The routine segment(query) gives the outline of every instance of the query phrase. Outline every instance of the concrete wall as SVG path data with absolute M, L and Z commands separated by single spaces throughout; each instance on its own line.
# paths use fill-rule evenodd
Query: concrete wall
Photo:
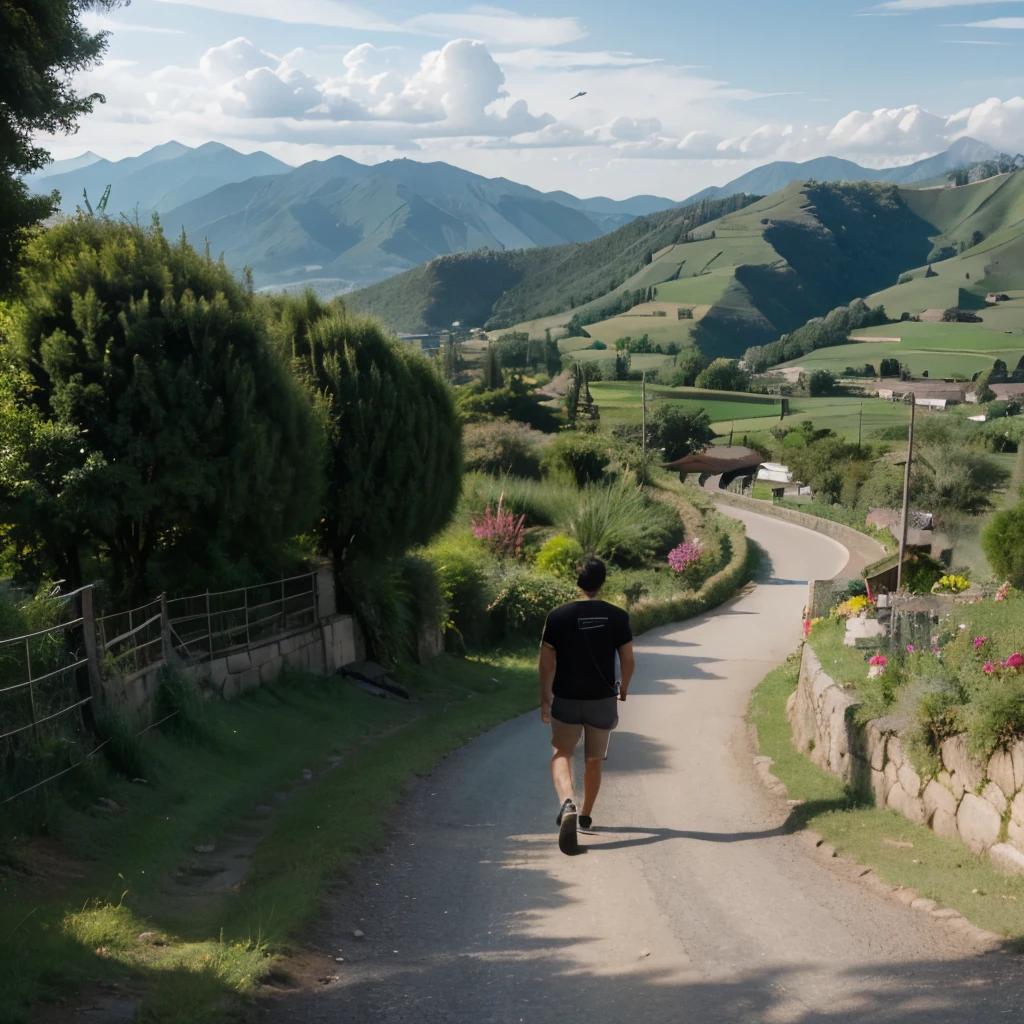
M 934 779 L 920 777 L 906 752 L 904 736 L 909 723 L 894 717 L 879 719 L 858 727 L 851 716 L 857 698 L 827 675 L 809 644 L 804 645 L 798 686 L 787 707 L 795 747 L 824 769 L 832 772 L 860 792 L 873 792 L 877 806 L 890 808 L 944 836 L 962 839 L 976 854 L 988 856 L 997 868 L 1011 874 L 1024 874 L 1024 739 L 984 760 L 970 755 L 965 735 L 949 737 L 941 745 L 941 769 Z
M 835 540 L 847 548 L 850 554 L 849 562 L 838 576 L 848 578 L 860 577 L 862 569 L 880 559 L 886 554 L 885 548 L 871 537 L 844 525 L 794 510 L 778 507 L 768 502 L 750 498 L 730 492 L 714 489 L 705 489 L 702 491 L 716 502 L 747 510 L 764 516 L 781 520 L 818 532 Z

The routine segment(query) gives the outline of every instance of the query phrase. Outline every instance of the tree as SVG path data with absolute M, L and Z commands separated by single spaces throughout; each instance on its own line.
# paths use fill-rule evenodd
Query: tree
M 717 358 L 697 376 L 695 383 L 697 387 L 702 389 L 741 392 L 745 392 L 749 385 L 749 378 L 740 368 L 737 360 L 722 358 Z
M 629 375 L 631 364 L 631 354 L 627 351 L 621 351 L 616 354 L 614 369 L 614 376 L 616 381 L 624 381 L 629 379 Z
M 6 3 L 0 6 L 0 154 L 0 294 L 10 290 L 15 267 L 29 228 L 52 213 L 58 201 L 56 194 L 33 196 L 21 177 L 48 164 L 50 153 L 33 142 L 40 134 L 73 133 L 78 118 L 92 110 L 95 103 L 104 101 L 100 94 L 77 95 L 71 77 L 98 63 L 106 48 L 106 33 L 89 34 L 80 21 L 86 10 L 116 7 L 116 0 L 32 0 L 26 4 Z
M 819 368 L 812 371 L 808 381 L 808 393 L 810 397 L 820 397 L 834 394 L 838 389 L 838 382 L 836 376 L 828 370 Z
M 1024 488 L 1022 488 L 1020 499 L 1016 506 L 996 512 L 982 535 L 982 546 L 990 564 L 998 576 L 1008 581 L 1017 588 L 1024 588 Z
M 880 377 L 884 378 L 891 377 L 899 377 L 901 369 L 899 359 L 888 357 L 882 359 L 880 363 L 879 370 Z
M 670 462 L 703 450 L 716 436 L 711 428 L 709 416 L 705 410 L 691 411 L 670 400 L 666 400 L 655 409 L 648 428 L 648 443 L 652 449 L 664 449 L 664 461 Z
M 5 425 L 15 446 L 6 452 L 0 484 L 0 517 L 13 544 L 35 543 L 43 559 L 73 587 L 83 582 L 82 560 L 87 553 L 108 557 L 114 592 L 121 598 L 141 598 L 159 590 L 223 581 L 280 564 L 286 544 L 315 521 L 321 481 L 320 438 L 311 402 L 267 339 L 252 298 L 223 265 L 198 255 L 183 239 L 172 247 L 158 228 L 80 216 L 39 234 L 27 246 L 2 357 L 15 371 L 5 395 Z
M 352 313 L 339 300 L 325 307 L 309 294 L 301 317 L 287 316 L 296 299 L 277 299 L 276 338 L 295 353 L 296 367 L 319 396 L 326 429 L 326 491 L 318 533 L 322 550 L 331 556 L 338 576 L 352 553 L 366 559 L 390 557 L 431 539 L 449 521 L 461 490 L 462 430 L 450 389 L 421 354 L 387 336 L 378 322 Z
M 995 400 L 996 396 L 990 385 L 990 379 L 993 374 L 993 369 L 988 369 L 979 374 L 975 382 L 975 394 L 979 403 L 987 403 Z
M 499 353 L 494 343 L 490 343 L 484 353 L 483 366 L 483 377 L 484 387 L 488 390 L 497 390 L 503 387 L 504 381 Z

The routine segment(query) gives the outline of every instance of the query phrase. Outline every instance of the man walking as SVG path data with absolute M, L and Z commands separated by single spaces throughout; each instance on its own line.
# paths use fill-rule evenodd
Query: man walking
M 552 777 L 561 808 L 557 819 L 560 849 L 569 855 L 578 851 L 577 824 L 586 832 L 592 827 L 592 812 L 601 785 L 602 765 L 608 750 L 611 731 L 618 725 L 617 701 L 626 701 L 634 666 L 631 629 L 628 612 L 597 597 L 606 580 L 606 566 L 599 558 L 589 558 L 579 567 L 577 580 L 581 598 L 550 611 L 545 624 L 539 659 L 542 722 L 551 724 L 553 753 L 551 764 Z M 578 812 L 573 787 L 571 758 L 582 734 L 584 738 L 585 767 L 583 803 Z M 621 674 L 618 681 L 614 668 L 617 653 Z

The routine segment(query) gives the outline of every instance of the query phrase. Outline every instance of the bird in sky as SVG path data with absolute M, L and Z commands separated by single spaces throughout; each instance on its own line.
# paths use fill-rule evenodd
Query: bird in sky
M 586 96 L 588 94 L 584 91 L 577 92 L 577 94 L 570 98 L 570 101 Z

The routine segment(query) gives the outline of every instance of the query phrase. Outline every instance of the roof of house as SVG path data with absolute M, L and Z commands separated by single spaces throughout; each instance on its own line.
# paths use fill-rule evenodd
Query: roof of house
M 990 383 L 989 387 L 999 400 L 1005 400 L 1024 396 L 1024 383 Z
M 705 473 L 716 475 L 748 469 L 755 470 L 762 464 L 763 458 L 760 452 L 741 446 L 711 446 L 702 451 L 667 464 L 664 468 L 682 473 Z
M 865 521 L 881 529 L 902 528 L 902 511 L 898 509 L 870 508 Z M 933 514 L 911 509 L 908 514 L 909 526 L 914 529 L 921 530 L 929 530 L 933 528 Z

